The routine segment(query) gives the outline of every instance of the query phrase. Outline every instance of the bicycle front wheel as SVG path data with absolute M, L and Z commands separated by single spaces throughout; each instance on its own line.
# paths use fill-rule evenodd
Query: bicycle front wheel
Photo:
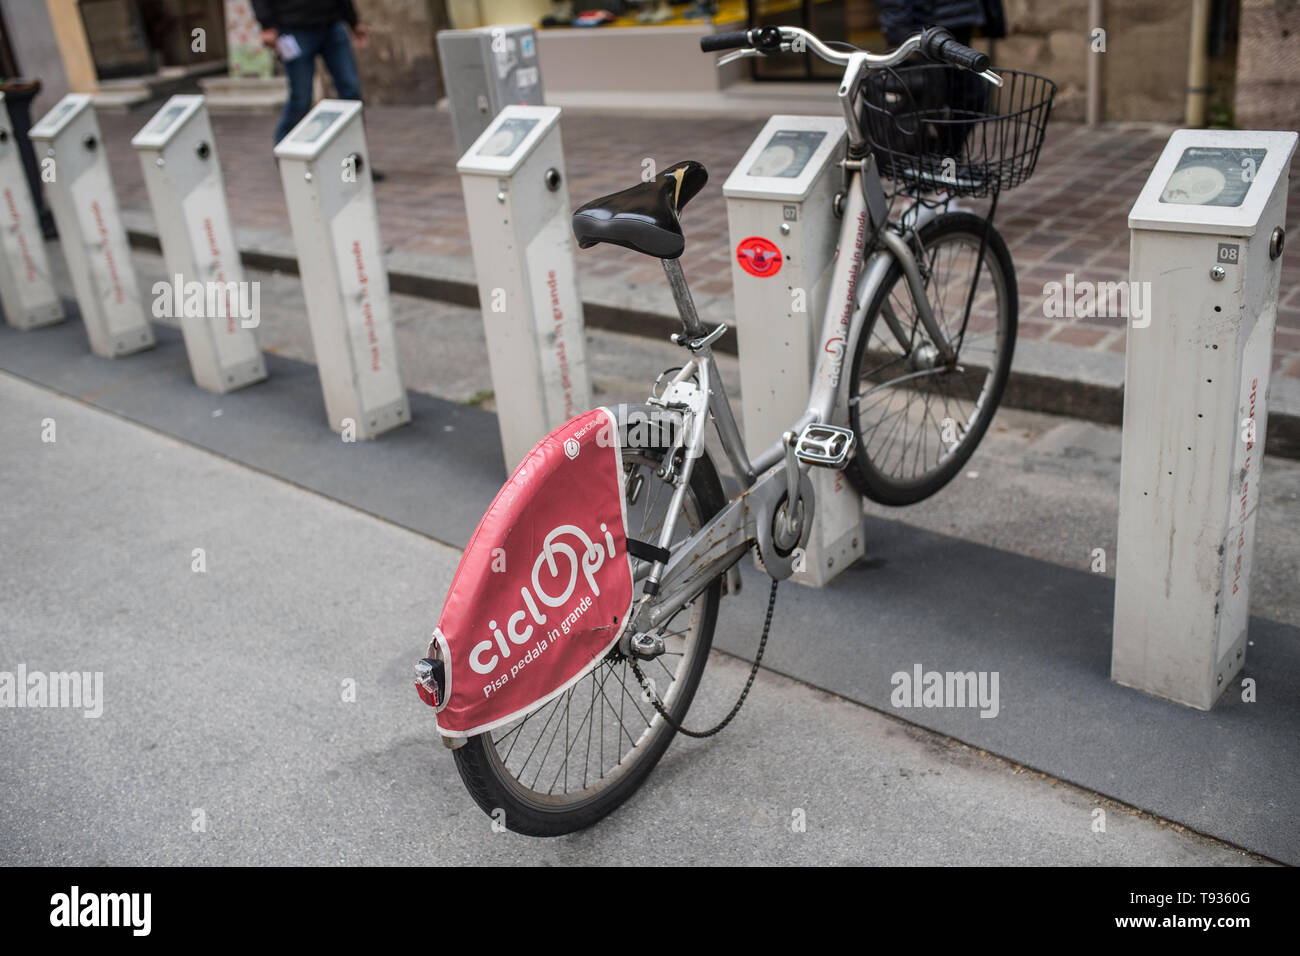
M 507 726 L 476 736 L 454 752 L 458 772 L 477 805 L 512 831 L 535 836 L 562 835 L 594 824 L 631 796 L 658 762 L 676 731 L 659 715 L 617 646 L 586 676 L 544 706 Z M 658 632 L 665 642 L 666 652 L 641 666 L 652 690 L 676 721 L 684 719 L 698 686 L 711 646 L 721 592 L 721 576 L 664 623 Z M 629 532 L 641 541 L 657 541 L 674 485 L 659 474 L 666 447 L 637 448 L 624 446 L 623 453 L 624 488 Z M 696 459 L 674 535 L 674 547 L 714 516 L 727 502 L 717 473 L 707 452 Z M 633 558 L 633 578 L 639 582 L 649 571 L 649 563 Z
M 849 419 L 858 439 L 855 453 L 845 470 L 858 491 L 878 503 L 896 506 L 913 504 L 934 494 L 958 473 L 982 438 L 999 403 L 1009 375 L 1017 328 L 1018 294 L 1013 262 L 1000 234 L 977 215 L 959 212 L 938 216 L 920 228 L 918 261 L 936 323 L 957 356 L 946 363 L 922 322 L 900 263 L 895 261 L 872 296 L 854 353 L 849 377 Z M 977 277 L 982 237 L 985 241 Z M 969 300 L 971 313 L 963 325 Z

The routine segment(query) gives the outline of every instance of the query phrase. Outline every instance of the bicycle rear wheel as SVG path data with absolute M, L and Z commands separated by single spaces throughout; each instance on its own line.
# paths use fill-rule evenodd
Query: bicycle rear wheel
M 845 470 L 857 490 L 882 505 L 910 505 L 933 495 L 957 474 L 981 440 L 1000 401 L 1009 374 L 1017 330 L 1018 294 L 1013 262 L 1001 236 L 989 225 L 977 279 L 975 270 L 987 221 L 968 212 L 945 213 L 926 223 L 918 232 L 923 254 L 917 256 L 931 307 L 941 332 L 957 353 L 955 362 L 945 364 L 922 323 L 900 263 L 894 261 L 867 306 L 866 317 L 854 351 L 849 380 L 849 419 L 858 441 L 856 451 Z M 967 301 L 971 300 L 970 317 L 962 331 Z
M 454 752 L 457 769 L 476 804 L 512 831 L 535 836 L 562 835 L 591 825 L 615 809 L 635 792 L 664 753 L 676 732 L 655 710 L 626 659 L 615 647 L 593 670 L 562 695 L 514 723 L 474 737 Z M 721 576 L 662 625 L 666 653 L 640 666 L 672 718 L 680 723 L 691 704 L 710 650 L 721 593 Z M 657 474 L 666 449 L 624 447 L 623 457 L 629 533 L 642 541 L 657 541 L 673 487 Z M 674 546 L 695 532 L 724 506 L 726 500 L 716 469 L 706 452 L 696 460 L 674 536 Z M 633 558 L 633 576 L 638 582 L 649 570 L 649 563 Z

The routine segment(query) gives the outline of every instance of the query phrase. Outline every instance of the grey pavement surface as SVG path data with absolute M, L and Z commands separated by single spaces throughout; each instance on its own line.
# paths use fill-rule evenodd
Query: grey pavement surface
M 790 680 L 763 673 L 741 719 L 711 743 L 677 740 L 643 791 L 604 824 L 580 834 L 545 842 L 498 832 L 469 800 L 410 685 L 408 666 L 435 616 L 458 557 L 456 549 L 10 376 L 0 373 L 1 442 L 0 669 L 104 671 L 104 716 L 91 720 L 72 710 L 0 710 L 0 863 L 854 863 L 1229 864 L 1259 862 L 1240 851 Z M 701 712 L 723 709 L 745 679 L 742 663 L 716 654 L 701 693 Z M 56 419 L 57 442 L 39 440 L 44 418 Z M 192 550 L 205 548 L 207 573 L 192 572 Z M 793 811 L 805 811 L 807 832 L 790 831 Z M 1092 832 L 1097 807 L 1105 811 L 1106 833 Z M 355 681 L 356 701 L 344 702 L 345 681 Z
M 819 594 L 787 587 L 779 606 L 799 621 L 795 639 L 774 641 L 764 664 L 776 671 L 891 714 L 890 674 L 915 664 L 999 672 L 1007 702 L 996 721 L 949 709 L 907 711 L 906 719 L 1279 860 L 1300 860 L 1294 739 L 1300 728 L 1295 696 L 1276 691 L 1300 683 L 1300 637 L 1293 626 L 1266 619 L 1294 617 L 1296 509 L 1294 463 L 1272 464 L 1261 519 L 1265 537 L 1255 589 L 1274 599 L 1272 606 L 1256 601 L 1247 676 L 1261 679 L 1260 706 L 1227 699 L 1208 716 L 1119 689 L 1107 681 L 1110 581 L 1080 570 L 1079 555 L 1109 545 L 1114 526 L 1117 430 L 1005 410 L 963 477 L 919 508 L 871 511 L 865 528 L 870 558 Z M 269 382 L 222 397 L 193 388 L 176 329 L 158 328 L 158 348 L 115 362 L 90 356 L 76 322 L 27 335 L 0 329 L 0 367 L 453 545 L 463 544 L 503 477 L 491 411 L 412 391 L 413 422 L 375 442 L 346 446 L 324 427 L 319 389 L 302 318 L 302 306 L 290 277 L 261 277 L 273 290 L 262 340 L 271 349 Z M 402 298 L 398 302 L 400 343 L 409 383 L 438 391 L 455 370 L 484 375 L 480 388 L 464 377 L 461 392 L 490 407 L 481 334 L 464 310 L 432 310 Z M 672 347 L 593 331 L 592 358 L 601 400 L 638 399 L 649 371 L 674 362 Z M 752 653 L 758 606 L 744 599 L 723 617 L 715 643 L 741 656 Z M 724 377 L 734 383 L 735 363 L 724 362 Z M 147 280 L 151 262 L 136 262 Z M 1051 564 L 1024 555 L 1039 550 Z

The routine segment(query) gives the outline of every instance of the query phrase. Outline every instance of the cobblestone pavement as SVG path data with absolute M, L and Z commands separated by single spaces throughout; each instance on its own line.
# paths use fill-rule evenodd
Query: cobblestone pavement
M 1019 277 L 1021 337 L 1084 349 L 1122 353 L 1126 344 L 1122 318 L 1049 319 L 1044 315 L 1043 286 L 1073 273 L 1076 281 L 1106 282 L 1127 278 L 1129 234 L 1126 216 L 1172 128 L 1151 124 L 1108 124 L 1096 129 L 1062 122 L 1051 126 L 1033 179 L 1002 197 L 996 220 L 1013 253 Z M 719 117 L 653 117 L 568 110 L 562 123 L 570 199 L 575 205 L 639 181 L 643 160 L 651 157 L 660 168 L 683 159 L 697 159 L 710 170 L 711 183 L 683 215 L 688 244 L 683 263 L 694 290 L 700 295 L 725 295 L 731 290 L 730 251 L 721 185 L 762 125 L 762 120 Z M 408 252 L 470 259 L 468 231 L 448 113 L 429 107 L 374 107 L 366 113 L 373 165 L 388 175 L 376 188 L 383 236 L 388 246 Z M 235 226 L 289 233 L 281 184 L 271 150 L 275 117 L 267 114 L 214 114 L 212 118 Z M 100 117 L 121 204 L 128 209 L 148 209 L 139 161 L 128 142 L 149 114 L 101 111 Z M 1281 374 L 1300 379 L 1300 258 L 1291 253 L 1283 263 L 1274 367 Z M 622 279 L 637 285 L 663 282 L 658 262 L 628 250 L 604 247 L 578 255 L 580 279 Z M 1300 177 L 1292 177 L 1290 209 L 1300 209 Z

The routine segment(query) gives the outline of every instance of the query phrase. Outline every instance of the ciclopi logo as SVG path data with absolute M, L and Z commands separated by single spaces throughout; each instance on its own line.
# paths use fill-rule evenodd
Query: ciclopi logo
M 768 239 L 758 236 L 751 236 L 741 241 L 737 247 L 737 259 L 743 270 L 757 277 L 770 277 L 780 271 L 783 258 L 780 249 Z
M 538 602 L 551 609 L 563 607 L 574 594 L 580 567 L 591 593 L 583 599 L 581 610 L 574 613 L 578 616 L 593 604 L 591 598 L 601 595 L 595 574 L 615 553 L 614 537 L 603 522 L 599 528 L 604 535 L 605 548 L 594 542 L 581 528 L 571 524 L 560 525 L 547 534 L 532 569 L 531 588 L 521 588 L 520 594 L 527 610 L 518 609 L 507 620 L 504 635 L 495 618 L 488 622 L 500 654 L 491 654 L 495 642 L 491 639 L 483 640 L 472 648 L 469 657 L 470 669 L 485 676 L 496 670 L 502 659 L 511 657 L 511 645 L 522 646 L 531 639 L 534 629 L 532 624 L 526 624 L 521 631 L 518 626 L 529 617 L 539 626 L 547 623 L 548 617 L 538 608 Z M 544 563 L 550 580 L 564 585 L 558 594 L 549 593 L 540 580 Z M 576 618 L 572 613 L 548 637 L 567 635 Z M 567 581 L 556 561 L 557 553 L 567 558 Z M 577 539 L 578 549 L 559 539 L 567 535 Z M 492 656 L 484 660 L 486 653 Z
M 830 365 L 830 385 L 838 388 L 842 373 L 842 359 L 845 349 L 850 322 L 857 300 L 856 293 L 865 240 L 865 234 L 868 216 L 864 210 L 859 217 L 854 245 L 852 252 L 853 257 L 850 275 L 848 294 L 840 318 L 838 332 L 833 332 L 824 344 L 823 349 L 837 359 Z

